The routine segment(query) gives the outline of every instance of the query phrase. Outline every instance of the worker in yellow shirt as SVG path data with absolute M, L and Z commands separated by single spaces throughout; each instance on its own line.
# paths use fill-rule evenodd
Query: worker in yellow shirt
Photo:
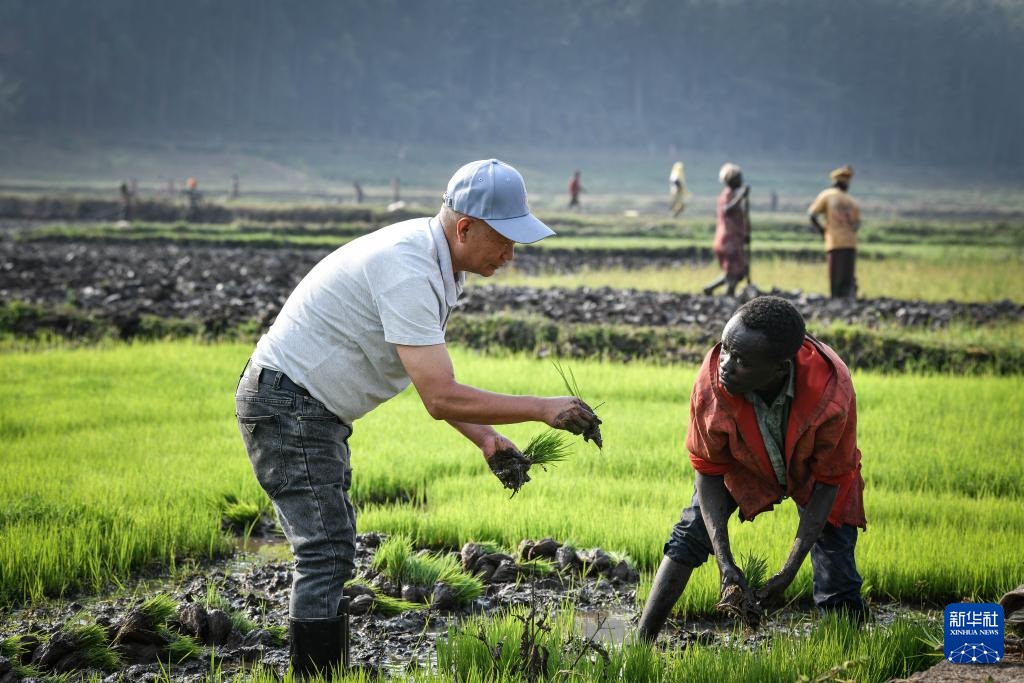
M 851 166 L 845 165 L 830 172 L 833 186 L 821 192 L 810 206 L 808 212 L 810 222 L 823 237 L 827 255 L 831 298 L 856 298 L 857 287 L 855 273 L 857 234 L 860 224 L 860 212 L 858 204 L 847 192 L 854 172 Z M 819 219 L 824 214 L 824 225 Z

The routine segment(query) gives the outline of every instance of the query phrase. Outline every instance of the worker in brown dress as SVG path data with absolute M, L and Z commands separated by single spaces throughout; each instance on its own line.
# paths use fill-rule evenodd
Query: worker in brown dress
M 721 285 L 726 285 L 725 295 L 734 296 L 737 285 L 747 273 L 748 266 L 746 249 L 750 236 L 750 228 L 746 204 L 749 194 L 749 186 L 743 185 L 742 169 L 737 164 L 727 163 L 720 169 L 719 178 L 724 187 L 717 200 L 716 227 L 713 249 L 723 274 L 703 288 L 704 294 L 710 295 Z

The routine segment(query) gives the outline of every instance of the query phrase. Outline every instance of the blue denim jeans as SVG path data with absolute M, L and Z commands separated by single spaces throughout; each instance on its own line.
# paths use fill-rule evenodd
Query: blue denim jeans
M 857 570 L 854 553 L 857 540 L 857 528 L 849 525 L 835 527 L 827 522 L 821 536 L 810 550 L 813 574 L 813 598 L 817 607 L 825 609 L 844 609 L 854 612 L 863 612 L 866 608 L 860 596 L 863 581 Z M 713 553 L 713 547 L 705 526 L 695 491 L 689 507 L 684 508 L 664 548 L 664 554 L 678 563 L 694 568 L 704 563 Z M 730 498 L 729 517 L 736 510 L 737 504 Z M 798 505 L 798 511 L 802 514 L 803 510 Z
M 347 441 L 352 432 L 351 426 L 342 422 L 317 399 L 284 389 L 276 378 L 278 372 L 264 372 L 264 383 L 259 382 L 259 368 L 250 362 L 241 375 L 235 396 L 237 421 L 256 478 L 271 500 L 296 559 L 289 612 L 294 618 L 323 618 L 336 616 L 342 596 L 344 583 L 354 575 L 356 512 L 348 496 L 351 481 L 350 454 Z

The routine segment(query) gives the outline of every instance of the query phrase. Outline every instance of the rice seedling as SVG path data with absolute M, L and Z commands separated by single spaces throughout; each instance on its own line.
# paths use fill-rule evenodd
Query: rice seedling
M 64 631 L 69 634 L 77 646 L 77 650 L 86 664 L 84 668 L 93 667 L 108 671 L 121 668 L 122 662 L 120 655 L 110 646 L 105 628 L 97 624 L 77 624 L 65 626 Z
M 264 627 L 267 632 L 271 635 L 273 644 L 278 647 L 285 645 L 288 637 L 288 627 L 280 624 L 269 624 Z
M 4 445 L 0 494 L 7 503 L 0 510 L 0 606 L 80 589 L 99 590 L 111 579 L 123 580 L 144 566 L 210 558 L 228 550 L 219 513 L 209 505 L 210 497 L 232 490 L 240 501 L 265 501 L 240 443 L 229 401 L 237 371 L 251 350 L 245 345 L 164 342 L 0 354 L 7 375 L 26 389 L 17 396 L 0 394 L 0 436 Z M 467 540 L 482 538 L 512 549 L 524 538 L 572 539 L 581 547 L 616 548 L 630 555 L 641 572 L 657 567 L 666 535 L 693 491 L 693 473 L 681 452 L 694 367 L 579 361 L 578 367 L 611 401 L 606 426 L 611 445 L 600 459 L 566 458 L 553 475 L 522 491 L 525 505 L 512 505 L 475 453 L 455 431 L 426 421 L 415 393 L 405 393 L 362 419 L 351 441 L 354 467 L 353 499 L 371 501 L 360 509 L 360 528 L 414 538 L 419 546 L 460 548 Z M 1024 459 L 1016 457 L 1024 414 L 1024 388 L 1016 377 L 855 374 L 868 529 L 858 540 L 857 561 L 873 596 L 904 600 L 942 601 L 967 595 L 991 601 L 1019 584 L 1019 549 L 1024 543 Z M 455 348 L 451 352 L 464 381 L 509 393 L 550 395 L 560 389 L 546 362 L 522 357 L 489 358 Z M 766 557 L 773 572 L 785 561 L 799 519 L 789 501 L 750 523 L 730 523 L 734 552 L 751 551 Z M 710 614 L 718 596 L 717 570 L 708 565 L 696 570 L 678 608 L 686 615 Z M 806 600 L 812 589 L 807 565 L 798 574 L 788 595 Z M 504 430 L 513 441 L 528 442 L 532 427 L 511 425 Z M 394 502 L 394 491 L 414 492 L 420 504 Z M 963 452 L 986 453 L 964 467 Z M 407 458 L 408 443 L 419 443 L 418 458 Z M 166 379 L 187 376 L 188 389 Z M 966 538 L 970 542 L 949 544 L 947 538 Z
M 235 493 L 225 492 L 213 497 L 211 503 L 220 514 L 225 526 L 247 536 L 259 521 L 267 508 L 267 504 L 248 500 L 240 500 Z
M 408 537 L 400 534 L 396 534 L 391 536 L 381 544 L 378 548 L 371 565 L 373 569 L 389 577 L 394 581 L 399 582 L 403 579 L 406 567 L 413 553 L 412 540 Z
M 243 612 L 240 611 L 230 610 L 228 616 L 233 628 L 244 634 L 246 634 L 258 628 L 258 625 Z
M 438 642 L 438 671 L 453 671 L 460 680 L 521 680 L 522 654 L 516 643 L 521 643 L 530 624 L 544 618 L 543 628 L 531 630 L 534 651 L 545 653 L 540 679 L 559 672 L 570 679 L 589 680 L 668 681 L 748 681 L 752 683 L 768 680 L 828 680 L 827 675 L 842 674 L 845 680 L 882 681 L 906 675 L 935 661 L 925 637 L 934 635 L 937 625 L 900 618 L 890 626 L 860 630 L 847 620 L 829 617 L 814 622 L 808 635 L 780 634 L 751 648 L 741 636 L 731 640 L 729 645 L 692 646 L 678 653 L 661 653 L 647 645 L 627 641 L 621 648 L 608 648 L 603 655 L 591 651 L 582 656 L 567 644 L 580 643 L 571 607 L 539 617 L 518 606 L 504 616 L 490 619 L 474 618 L 449 629 L 448 638 Z
M 556 430 L 548 430 L 538 435 L 532 439 L 523 451 L 524 455 L 531 460 L 532 465 L 537 465 L 546 470 L 547 466 L 552 465 L 565 460 L 572 448 L 572 444 L 564 433 Z
M 230 611 L 230 602 L 220 594 L 217 585 L 214 581 L 207 582 L 207 587 L 203 602 L 203 606 L 208 610 L 215 609 L 220 609 L 224 611 Z
M 166 594 L 160 593 L 149 598 L 142 603 L 137 610 L 144 616 L 148 624 L 152 628 L 158 628 L 166 625 L 167 621 L 175 614 L 178 606 L 176 601 L 170 596 Z
M 171 633 L 167 650 L 167 655 L 168 659 L 171 663 L 178 664 L 189 659 L 198 658 L 203 652 L 203 648 L 193 637 L 181 634 Z
M 559 362 L 554 361 L 553 365 L 561 378 L 568 392 L 573 396 L 585 403 L 573 372 L 571 368 L 563 368 Z M 600 429 L 599 424 L 595 424 L 586 429 L 582 435 L 585 441 L 592 440 L 599 449 L 603 449 L 603 440 Z M 603 402 L 591 408 L 595 411 L 604 404 Z
M 745 552 L 737 564 L 740 569 L 750 588 L 755 590 L 762 587 L 768 579 L 768 562 L 766 557 L 753 552 Z
M 528 560 L 524 560 L 517 562 L 517 566 L 523 571 L 538 576 L 550 576 L 557 573 L 556 565 L 550 560 L 542 558 L 535 558 Z
M 382 594 L 376 592 L 371 611 L 386 617 L 396 616 L 407 611 L 414 610 L 425 609 L 426 605 L 412 602 Z
M 21 663 L 23 659 L 28 651 L 28 644 L 25 642 L 27 634 L 17 634 L 4 639 L 0 639 L 0 656 L 7 658 L 12 664 L 12 669 L 16 675 L 22 678 L 32 678 L 42 676 L 37 667 Z M 38 638 L 39 636 L 32 634 L 33 636 Z
M 414 585 L 429 589 L 439 582 L 446 583 L 455 593 L 459 604 L 469 603 L 483 593 L 483 585 L 479 578 L 467 574 L 462 568 L 460 560 L 450 553 L 413 553 L 412 541 L 408 537 L 401 535 L 393 535 L 379 546 L 372 567 L 397 583 Z

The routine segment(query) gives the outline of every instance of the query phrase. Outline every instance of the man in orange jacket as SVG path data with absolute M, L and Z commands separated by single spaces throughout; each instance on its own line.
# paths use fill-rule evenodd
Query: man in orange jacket
M 853 557 L 859 528 L 866 528 L 862 496 L 861 455 L 856 442 L 856 400 L 848 369 L 831 348 L 806 334 L 804 321 L 798 310 L 785 299 L 765 295 L 747 303 L 726 323 L 721 342 L 707 354 L 693 388 L 686 445 L 696 476 L 696 493 L 673 529 L 639 623 L 638 637 L 653 642 L 695 569 L 713 553 L 719 567 L 723 593 L 731 584 L 749 590 L 730 548 L 726 521 L 737 508 L 744 522 L 790 497 L 797 504 L 800 516 L 795 542 L 782 568 L 754 593 L 761 607 L 777 606 L 809 552 L 813 569 L 813 598 L 819 609 L 845 611 L 855 618 L 866 619 L 867 608 L 859 593 L 863 582 Z

